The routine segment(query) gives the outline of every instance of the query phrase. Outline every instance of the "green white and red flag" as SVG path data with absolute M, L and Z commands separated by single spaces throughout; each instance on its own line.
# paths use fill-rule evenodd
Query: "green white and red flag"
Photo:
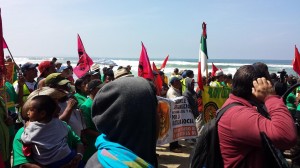
M 204 89 L 202 78 L 202 73 L 203 75 L 206 71 L 207 67 L 207 58 L 208 60 L 207 51 L 206 40 L 207 36 L 206 31 L 206 24 L 207 23 L 203 22 L 202 27 L 203 30 L 200 42 L 199 52 L 198 69 L 198 78 L 197 83 L 199 88 L 203 91 Z
M 201 73 L 204 74 L 205 74 L 205 73 L 207 69 L 207 59 L 208 61 L 207 47 L 206 38 L 207 40 L 206 24 L 207 23 L 203 22 L 202 27 L 203 30 L 200 43 L 200 48 L 199 53 L 201 65 Z

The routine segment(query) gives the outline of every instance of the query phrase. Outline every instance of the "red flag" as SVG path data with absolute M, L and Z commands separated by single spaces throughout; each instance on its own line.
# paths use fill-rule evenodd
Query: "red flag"
M 212 72 L 211 76 L 215 76 L 217 71 L 218 70 L 219 70 L 212 62 Z
M 3 36 L 3 49 L 8 48 L 7 44 Z
M 73 70 L 73 71 L 78 78 L 80 78 L 88 72 L 93 63 L 93 60 L 89 57 L 84 48 L 83 44 L 79 35 L 78 33 L 77 40 L 78 44 L 78 48 L 79 60 L 76 67 Z
M 163 82 L 161 77 L 159 73 L 159 71 L 156 66 L 154 62 L 153 62 L 152 66 L 154 71 L 157 73 L 155 80 L 156 91 L 156 95 L 160 96 L 161 95 L 162 85 L 163 87 Z
M 154 62 L 153 61 L 152 66 L 153 71 L 157 72 L 158 74 L 159 72 L 159 71 L 156 66 Z
M 77 65 L 73 70 L 74 74 L 79 78 L 80 78 L 88 72 L 90 68 L 93 63 L 93 60 L 86 54 L 85 54 L 81 55 L 81 56 L 77 64 Z
M 160 68 L 161 71 L 163 68 L 165 68 L 167 62 L 169 57 L 169 54 L 165 59 Z
M 146 47 L 145 49 L 143 42 L 142 44 L 142 48 L 139 61 L 138 72 L 138 76 L 151 80 L 155 79 L 154 78 L 150 63 L 149 58 L 147 54 Z
M 202 78 L 201 67 L 201 63 L 199 60 L 198 65 L 198 79 L 197 83 L 200 90 L 204 91 L 204 88 Z
M 300 74 L 300 55 L 298 50 L 295 44 L 295 57 L 292 64 L 294 72 L 295 71 L 299 76 Z
M 0 74 L 5 74 L 5 64 L 4 55 L 4 50 L 3 52 L 4 45 L 1 49 L 0 47 Z M 3 36 L 2 23 L 1 12 L 1 8 L 0 11 L 0 44 L 3 44 L 3 38 L 4 40 Z M 2 78 L 0 78 L 0 80 L 2 80 Z M 1 82 L 0 86 L 2 83 L 3 82 Z
M 84 54 L 85 53 L 85 49 L 81 39 L 79 35 L 79 33 L 77 37 L 78 47 L 78 53 L 82 53 Z M 79 55 L 80 58 L 80 54 Z

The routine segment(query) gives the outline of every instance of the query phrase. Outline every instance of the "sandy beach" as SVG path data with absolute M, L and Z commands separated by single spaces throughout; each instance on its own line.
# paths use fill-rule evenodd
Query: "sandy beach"
M 183 140 L 179 141 L 179 144 L 183 146 L 182 151 L 183 151 L 182 153 L 178 153 L 170 152 L 169 148 L 169 144 L 166 144 L 161 146 L 157 146 L 156 150 L 159 155 L 158 160 L 159 168 L 187 168 L 189 165 L 189 157 L 194 145 L 188 143 Z

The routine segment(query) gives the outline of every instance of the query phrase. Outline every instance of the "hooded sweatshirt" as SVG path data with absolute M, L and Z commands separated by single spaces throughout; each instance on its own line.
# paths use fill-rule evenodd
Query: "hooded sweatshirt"
M 194 92 L 194 88 L 191 87 L 192 83 L 194 80 L 191 78 L 186 78 L 185 80 L 186 84 L 186 88 L 187 87 L 185 91 L 183 92 L 183 96 L 186 97 L 190 106 L 190 108 L 195 118 L 199 115 L 198 109 L 197 96 L 195 90 Z
M 129 149 L 142 159 L 154 166 L 157 166 L 157 162 L 155 150 L 156 150 L 156 115 L 157 101 L 155 93 L 155 88 L 146 79 L 138 77 L 129 77 L 125 78 L 120 78 L 106 84 L 100 89 L 95 98 L 92 108 L 92 118 L 98 131 L 104 133 L 109 141 L 117 143 Z M 89 160 L 86 167 L 102 167 L 97 159 L 97 151 Z
M 67 125 L 57 118 L 53 118 L 49 123 L 41 123 L 36 121 L 32 122 L 25 128 L 21 138 L 24 144 L 33 144 L 32 150 L 34 155 L 33 156 L 34 160 L 43 165 L 47 165 L 60 160 L 68 156 L 71 152 L 71 151 L 67 143 L 68 129 Z

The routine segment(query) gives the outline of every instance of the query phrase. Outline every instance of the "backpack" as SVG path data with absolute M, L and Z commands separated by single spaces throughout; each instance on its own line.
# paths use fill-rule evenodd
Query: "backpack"
M 229 104 L 222 108 L 217 110 L 217 116 L 204 125 L 201 130 L 201 135 L 197 138 L 197 142 L 195 147 L 191 154 L 190 159 L 190 163 L 189 167 L 192 168 L 219 168 L 224 167 L 220 149 L 218 133 L 218 122 L 222 116 L 226 111 L 228 109 L 234 106 L 241 105 L 243 104 L 235 102 L 230 104 Z

